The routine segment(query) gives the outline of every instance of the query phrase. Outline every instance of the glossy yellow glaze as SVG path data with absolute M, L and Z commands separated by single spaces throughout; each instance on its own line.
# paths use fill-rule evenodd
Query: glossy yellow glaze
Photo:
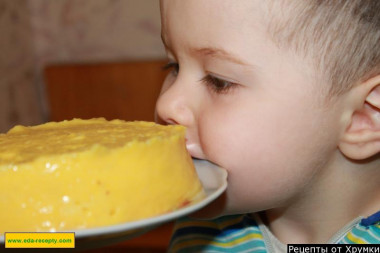
M 17 126 L 5 134 L 0 134 L 0 233 L 15 231 L 61 231 L 109 225 L 151 217 L 175 210 L 185 203 L 190 202 L 202 195 L 202 187 L 195 171 L 191 158 L 185 149 L 185 128 L 180 126 L 163 126 L 148 122 L 127 122 L 119 120 L 109 121 L 101 119 L 83 120 L 75 119 L 70 121 L 54 122 L 32 127 Z

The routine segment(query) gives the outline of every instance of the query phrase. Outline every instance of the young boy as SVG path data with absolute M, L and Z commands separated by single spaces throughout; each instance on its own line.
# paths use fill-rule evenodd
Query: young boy
M 380 243 L 380 237 L 380 95 L 380 1 L 374 0 L 161 0 L 162 36 L 169 60 L 168 67 L 172 69 L 165 81 L 157 105 L 158 117 L 168 124 L 180 124 L 187 127 L 187 147 L 193 158 L 206 159 L 228 170 L 228 189 L 222 198 L 195 215 L 198 219 L 184 219 L 178 222 L 172 241 L 170 252 L 245 252 L 286 251 L 286 243 Z

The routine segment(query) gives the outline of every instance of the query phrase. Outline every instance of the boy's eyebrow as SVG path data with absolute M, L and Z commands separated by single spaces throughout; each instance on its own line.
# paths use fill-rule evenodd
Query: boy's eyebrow
M 204 48 L 200 48 L 192 49 L 193 52 L 204 56 L 209 56 L 217 58 L 224 60 L 226 60 L 242 65 L 248 65 L 246 66 L 250 65 L 241 60 L 237 57 L 223 49 L 219 48 L 211 47 L 206 47 Z M 165 37 L 162 33 L 161 35 L 161 39 L 166 49 L 167 47 L 168 49 L 168 45 L 166 42 Z
M 193 49 L 194 53 L 203 55 L 204 56 L 209 56 L 236 63 L 237 64 L 244 65 L 248 65 L 250 64 L 246 63 L 240 59 L 238 58 L 240 57 L 235 56 L 231 53 L 226 51 L 226 50 L 219 48 L 210 47 L 207 47 L 203 48 L 199 48 Z

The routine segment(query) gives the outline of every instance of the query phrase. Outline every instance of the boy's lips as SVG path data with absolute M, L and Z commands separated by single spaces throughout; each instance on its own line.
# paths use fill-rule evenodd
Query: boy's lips
M 186 139 L 186 147 L 190 155 L 194 158 L 201 159 L 205 159 L 205 157 L 199 144 L 194 143 L 190 142 Z

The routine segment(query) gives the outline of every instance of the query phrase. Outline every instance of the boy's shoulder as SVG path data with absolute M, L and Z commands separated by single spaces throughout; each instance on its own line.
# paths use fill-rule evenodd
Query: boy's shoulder
M 348 227 L 346 232 L 344 231 L 342 238 L 337 243 L 344 244 L 380 244 L 380 210 L 378 212 L 366 218 L 362 218 L 357 222 Z
M 169 252 L 242 252 L 249 250 L 256 249 L 256 252 L 267 252 L 262 233 L 256 220 L 251 215 L 234 215 L 230 216 L 225 216 L 211 220 L 206 220 L 192 219 L 187 217 L 178 220 L 175 226 L 170 248 Z
M 247 250 L 250 252 L 268 252 L 272 247 L 270 244 L 271 238 L 269 238 L 258 216 L 246 214 L 244 215 L 238 215 L 226 216 L 211 220 L 205 220 L 193 219 L 186 217 L 177 221 L 174 231 L 169 252 L 243 252 Z M 340 230 L 330 243 L 339 244 L 376 244 L 380 243 L 380 211 L 367 218 L 358 218 Z

